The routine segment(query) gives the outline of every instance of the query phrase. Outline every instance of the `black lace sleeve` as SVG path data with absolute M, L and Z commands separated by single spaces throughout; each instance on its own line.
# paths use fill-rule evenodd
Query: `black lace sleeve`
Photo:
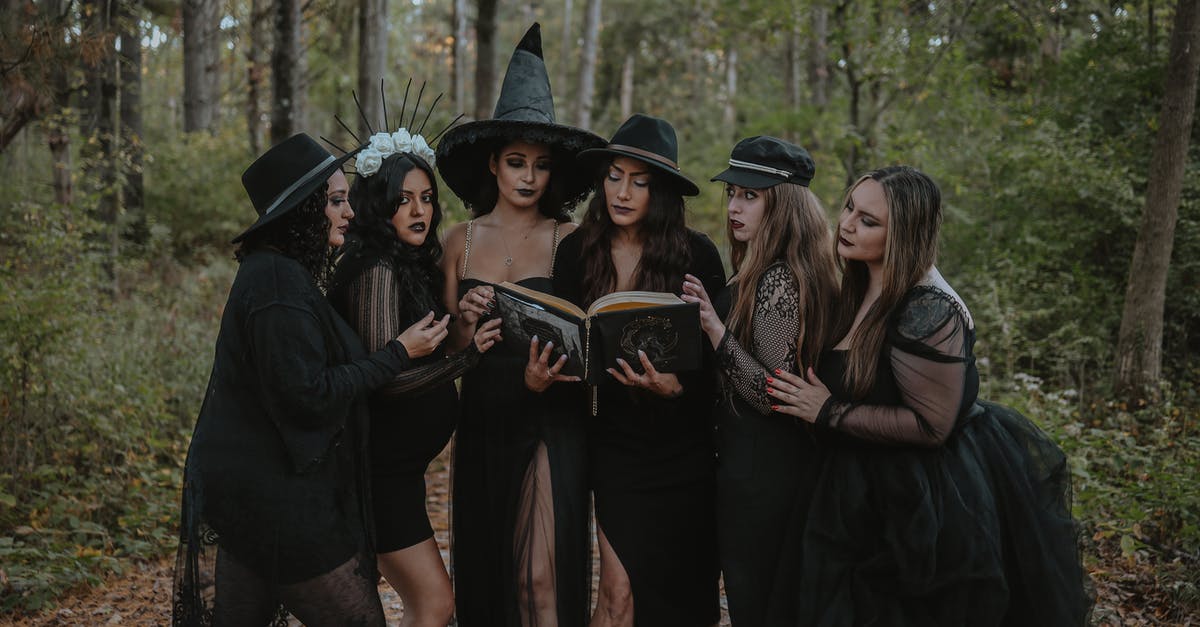
M 368 268 L 351 281 L 346 287 L 346 298 L 349 304 L 350 322 L 368 350 L 374 350 L 400 335 L 403 330 L 399 312 L 398 280 L 395 272 L 391 266 L 381 261 Z M 471 368 L 479 361 L 480 354 L 472 341 L 464 350 L 439 360 L 404 370 L 376 392 L 388 396 L 402 396 L 453 380 Z
M 967 340 L 969 321 L 960 304 L 950 295 L 936 288 L 918 286 L 910 295 L 893 321 L 889 334 L 889 357 L 897 387 L 900 391 L 903 404 L 894 406 L 862 405 L 831 400 L 821 411 L 818 422 L 860 438 L 889 443 L 908 444 L 933 447 L 941 445 L 953 430 L 959 413 L 966 385 L 970 347 Z
M 771 413 L 772 399 L 766 395 L 766 379 L 777 369 L 793 373 L 796 368 L 797 346 L 800 330 L 798 289 L 789 269 L 784 264 L 776 264 L 767 269 L 758 282 L 752 325 L 752 346 L 748 352 L 727 329 L 717 349 L 717 359 L 725 385 L 732 387 L 742 399 L 763 414 Z

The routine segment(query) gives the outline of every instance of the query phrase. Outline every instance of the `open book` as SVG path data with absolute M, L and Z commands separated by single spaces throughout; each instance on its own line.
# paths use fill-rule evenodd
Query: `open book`
M 548 339 L 554 342 L 554 354 L 551 363 L 562 354 L 569 356 L 561 374 L 579 376 L 591 383 L 599 382 L 607 367 L 620 369 L 615 359 L 622 358 L 638 373 L 642 371 L 638 350 L 643 350 L 657 371 L 671 373 L 699 368 L 701 364 L 701 334 L 698 304 L 685 302 L 677 296 L 669 293 L 634 291 L 618 292 L 599 298 L 585 311 L 566 300 L 508 282 L 495 285 L 497 312 L 502 319 L 504 344 L 526 354 L 532 337 L 536 334 L 542 347 Z

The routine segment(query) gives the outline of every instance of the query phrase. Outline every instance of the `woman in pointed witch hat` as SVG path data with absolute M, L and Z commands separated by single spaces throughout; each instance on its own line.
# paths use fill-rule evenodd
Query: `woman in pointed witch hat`
M 464 627 L 484 625 L 579 625 L 586 621 L 590 584 L 590 558 L 583 416 L 572 403 L 572 391 L 549 383 L 566 378 L 557 373 L 562 364 L 548 359 L 553 346 L 534 346 L 489 352 L 462 381 L 462 410 L 455 443 L 452 554 L 458 624 Z M 452 330 L 451 348 L 464 345 L 481 317 L 489 315 L 492 305 L 491 284 L 508 281 L 546 292 L 552 291 L 553 263 L 560 239 L 573 229 L 567 212 L 590 191 L 594 181 L 575 167 L 574 157 L 580 150 L 605 144 L 603 139 L 586 131 L 556 123 L 548 77 L 542 56 L 540 28 L 536 23 L 519 43 L 510 60 L 493 119 L 467 123 L 449 131 L 438 146 L 437 163 L 445 183 L 473 210 L 474 218 L 449 230 L 443 261 L 446 307 L 460 317 Z
M 400 330 L 433 311 L 444 314 L 439 263 L 443 251 L 438 235 L 442 214 L 433 168 L 434 154 L 422 134 L 424 123 L 414 126 L 421 101 L 420 94 L 408 120 L 401 104 L 400 123 L 409 125 L 388 133 L 388 121 L 356 158 L 356 176 L 348 197 L 357 209 L 338 257 L 329 299 L 360 336 L 368 349 L 377 349 Z M 451 354 L 442 345 L 371 396 L 370 402 L 371 484 L 378 568 L 399 595 L 405 609 L 400 627 L 446 627 L 454 611 L 451 584 L 427 513 L 424 475 L 431 461 L 445 448 L 457 422 L 459 398 L 453 381 L 476 364 L 499 338 L 498 319 L 479 326 L 467 348 Z
M 189 448 L 184 480 L 181 544 L 176 568 L 173 616 L 174 625 L 264 625 L 283 607 L 307 625 L 385 625 L 377 590 L 365 476 L 366 396 L 438 345 L 446 335 L 447 317 L 435 322 L 432 312 L 369 355 L 351 328 L 335 312 L 320 289 L 328 275 L 331 248 L 342 245 L 352 211 L 347 200 L 347 185 L 340 161 L 302 133 L 272 147 L 246 170 L 241 179 L 260 218 L 236 239 L 239 268 L 223 313 L 211 376 Z
M 643 353 L 639 365 L 620 360 L 608 370 L 609 380 L 593 389 L 593 417 L 588 422 L 588 454 L 601 559 L 599 594 L 592 627 L 675 625 L 685 627 L 714 625 L 718 620 L 718 575 L 714 503 L 714 463 L 709 415 L 715 400 L 711 359 L 700 369 L 675 374 L 658 372 Z M 684 197 L 698 194 L 698 188 L 680 172 L 677 163 L 678 144 L 673 126 L 661 119 L 637 113 L 623 124 L 606 147 L 580 152 L 581 167 L 599 180 L 599 188 L 588 207 L 579 230 L 563 240 L 554 276 L 557 294 L 585 308 L 598 298 L 615 291 L 635 290 L 680 293 L 687 275 L 714 291 L 724 285 L 724 270 L 717 248 L 704 234 L 686 228 Z

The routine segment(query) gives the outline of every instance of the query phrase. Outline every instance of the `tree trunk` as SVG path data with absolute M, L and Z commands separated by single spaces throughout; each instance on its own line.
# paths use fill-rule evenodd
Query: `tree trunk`
M 380 82 L 386 72 L 387 60 L 387 0 L 360 0 L 358 20 L 359 39 L 357 91 L 362 110 L 359 120 L 360 137 L 367 137 L 372 129 L 382 131 L 395 131 L 389 121 L 383 119 L 383 111 L 380 90 Z
M 725 132 L 736 139 L 736 105 L 738 52 L 736 48 L 730 46 L 726 51 L 725 100 L 722 121 Z
M 637 49 L 636 44 L 632 50 L 627 52 L 623 64 L 620 97 L 621 119 L 625 120 L 629 118 L 633 111 L 634 76 L 635 72 L 635 53 L 633 50 Z
M 219 38 L 220 3 L 216 0 L 184 0 L 182 9 L 183 17 L 184 47 L 184 132 L 206 131 L 215 132 L 214 121 L 218 98 L 218 71 L 220 59 Z
M 466 97 L 467 59 L 468 14 L 468 5 L 467 0 L 453 0 L 452 27 L 454 38 L 452 68 L 452 77 L 454 109 L 465 112 L 467 108 Z
M 122 2 L 118 23 L 118 34 L 120 45 L 118 60 L 120 84 L 120 143 L 128 166 L 122 191 L 123 207 L 129 217 L 129 236 L 133 241 L 143 244 L 150 238 L 143 203 L 144 192 L 143 175 L 143 128 L 141 95 L 142 46 L 141 25 L 141 2 Z
M 301 11 L 301 0 L 276 0 L 274 20 L 274 44 L 271 57 L 272 79 L 272 105 L 270 141 L 273 146 L 298 132 L 297 108 L 300 103 L 299 91 L 301 87 L 300 62 L 302 51 L 300 43 Z
M 270 46 L 271 9 L 269 0 L 251 0 L 249 22 L 247 33 L 249 41 L 246 47 L 247 77 L 246 112 L 247 130 L 252 154 L 258 155 L 262 150 L 263 125 L 262 120 L 262 99 L 263 85 L 267 72 L 267 50 Z
M 1166 285 L 1194 115 L 1198 72 L 1200 72 L 1200 0 L 1179 0 L 1170 41 L 1162 108 L 1150 166 L 1146 199 L 1131 266 L 1119 334 L 1114 388 L 1118 395 L 1157 399 L 1161 370 L 1163 319 Z
M 495 97 L 495 38 L 497 27 L 497 18 L 496 14 L 498 0 L 477 0 L 476 37 L 475 107 L 474 112 L 475 119 L 480 120 L 490 118 L 493 112 Z
M 553 88 L 556 94 L 559 109 L 565 111 L 569 110 L 571 91 L 568 87 L 569 69 L 572 65 L 572 52 L 573 46 L 572 27 L 574 0 L 564 0 L 563 18 L 561 36 L 560 50 L 557 63 L 557 75 Z
M 73 194 L 72 165 L 70 147 L 70 134 L 66 124 L 70 93 L 70 80 L 64 67 L 54 72 L 52 80 L 53 98 L 53 110 L 46 122 L 47 143 L 52 157 L 52 179 L 56 202 L 63 204 L 71 204 L 74 198 Z M 53 0 L 45 4 L 44 10 L 50 12 L 51 17 L 63 15 L 68 5 L 68 0 Z M 61 41 L 65 39 L 65 22 L 55 21 L 56 27 L 52 34 L 55 39 Z
M 595 86 L 595 76 L 598 38 L 601 19 L 601 0 L 587 0 L 584 27 L 584 42 L 581 57 L 581 64 L 578 97 L 576 108 L 575 123 L 581 128 L 590 129 Z
M 831 73 L 828 58 L 828 10 L 823 2 L 816 2 L 812 9 L 812 35 L 809 40 L 809 49 L 807 63 L 808 79 L 811 91 L 812 104 L 819 109 L 824 109 L 829 103 L 829 86 Z

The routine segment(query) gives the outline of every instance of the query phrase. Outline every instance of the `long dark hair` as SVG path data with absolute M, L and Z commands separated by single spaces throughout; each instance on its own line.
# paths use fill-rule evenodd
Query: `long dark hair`
M 352 260 L 367 260 L 382 259 L 392 267 L 397 276 L 403 317 L 417 319 L 432 310 L 441 311 L 440 297 L 445 280 L 438 266 L 443 252 L 438 230 L 442 216 L 436 180 L 433 170 L 422 157 L 408 153 L 395 153 L 384 159 L 379 171 L 369 176 L 357 176 L 349 191 L 349 201 L 356 212 L 347 232 L 347 242 L 340 252 L 342 259 L 339 263 L 351 264 Z M 425 240 L 418 248 L 400 241 L 391 220 L 399 209 L 404 180 L 413 169 L 419 169 L 427 175 L 431 183 L 433 209 Z
M 324 183 L 296 207 L 271 223 L 247 235 L 240 243 L 234 254 L 235 259 L 240 263 L 251 253 L 264 249 L 273 249 L 299 262 L 314 278 L 319 288 L 323 290 L 328 286 L 331 275 L 332 261 L 329 239 L 330 221 L 324 210 L 327 200 L 328 183 Z
M 648 211 L 640 224 L 642 251 L 632 282 L 636 290 L 679 293 L 684 274 L 691 263 L 689 232 L 685 224 L 685 203 L 680 188 L 667 177 L 650 173 Z M 581 257 L 584 261 L 583 284 L 583 299 L 585 305 L 615 290 L 617 278 L 611 252 L 611 242 L 616 229 L 609 216 L 603 178 L 607 176 L 610 160 L 600 169 L 599 182 L 578 230 L 581 241 Z
M 866 313 L 850 340 L 844 382 L 856 397 L 864 397 L 874 385 L 878 360 L 883 350 L 890 318 L 909 290 L 916 285 L 936 261 L 942 214 L 940 190 L 929 176 L 911 166 L 889 166 L 869 172 L 858 179 L 847 192 L 842 207 L 846 207 L 852 192 L 867 179 L 875 180 L 882 185 L 889 212 L 880 295 Z M 865 297 L 869 282 L 869 273 L 865 262 L 844 259 L 837 255 L 838 264 L 842 272 L 842 282 L 834 319 L 840 321 L 830 341 L 835 344 L 848 332 Z M 836 253 L 836 238 L 833 246 Z
M 566 186 L 567 170 L 574 160 L 570 154 L 551 144 L 551 163 L 550 178 L 546 188 L 538 201 L 538 210 L 540 214 L 559 222 L 570 222 L 570 212 L 574 207 L 568 205 L 562 191 Z M 484 178 L 478 194 L 478 200 L 470 205 L 474 217 L 477 218 L 493 211 L 499 198 L 499 193 L 496 177 L 489 172 Z M 493 143 L 488 158 L 499 160 L 504 148 L 513 143 L 526 140 L 512 139 Z M 539 142 L 529 141 L 535 145 Z

